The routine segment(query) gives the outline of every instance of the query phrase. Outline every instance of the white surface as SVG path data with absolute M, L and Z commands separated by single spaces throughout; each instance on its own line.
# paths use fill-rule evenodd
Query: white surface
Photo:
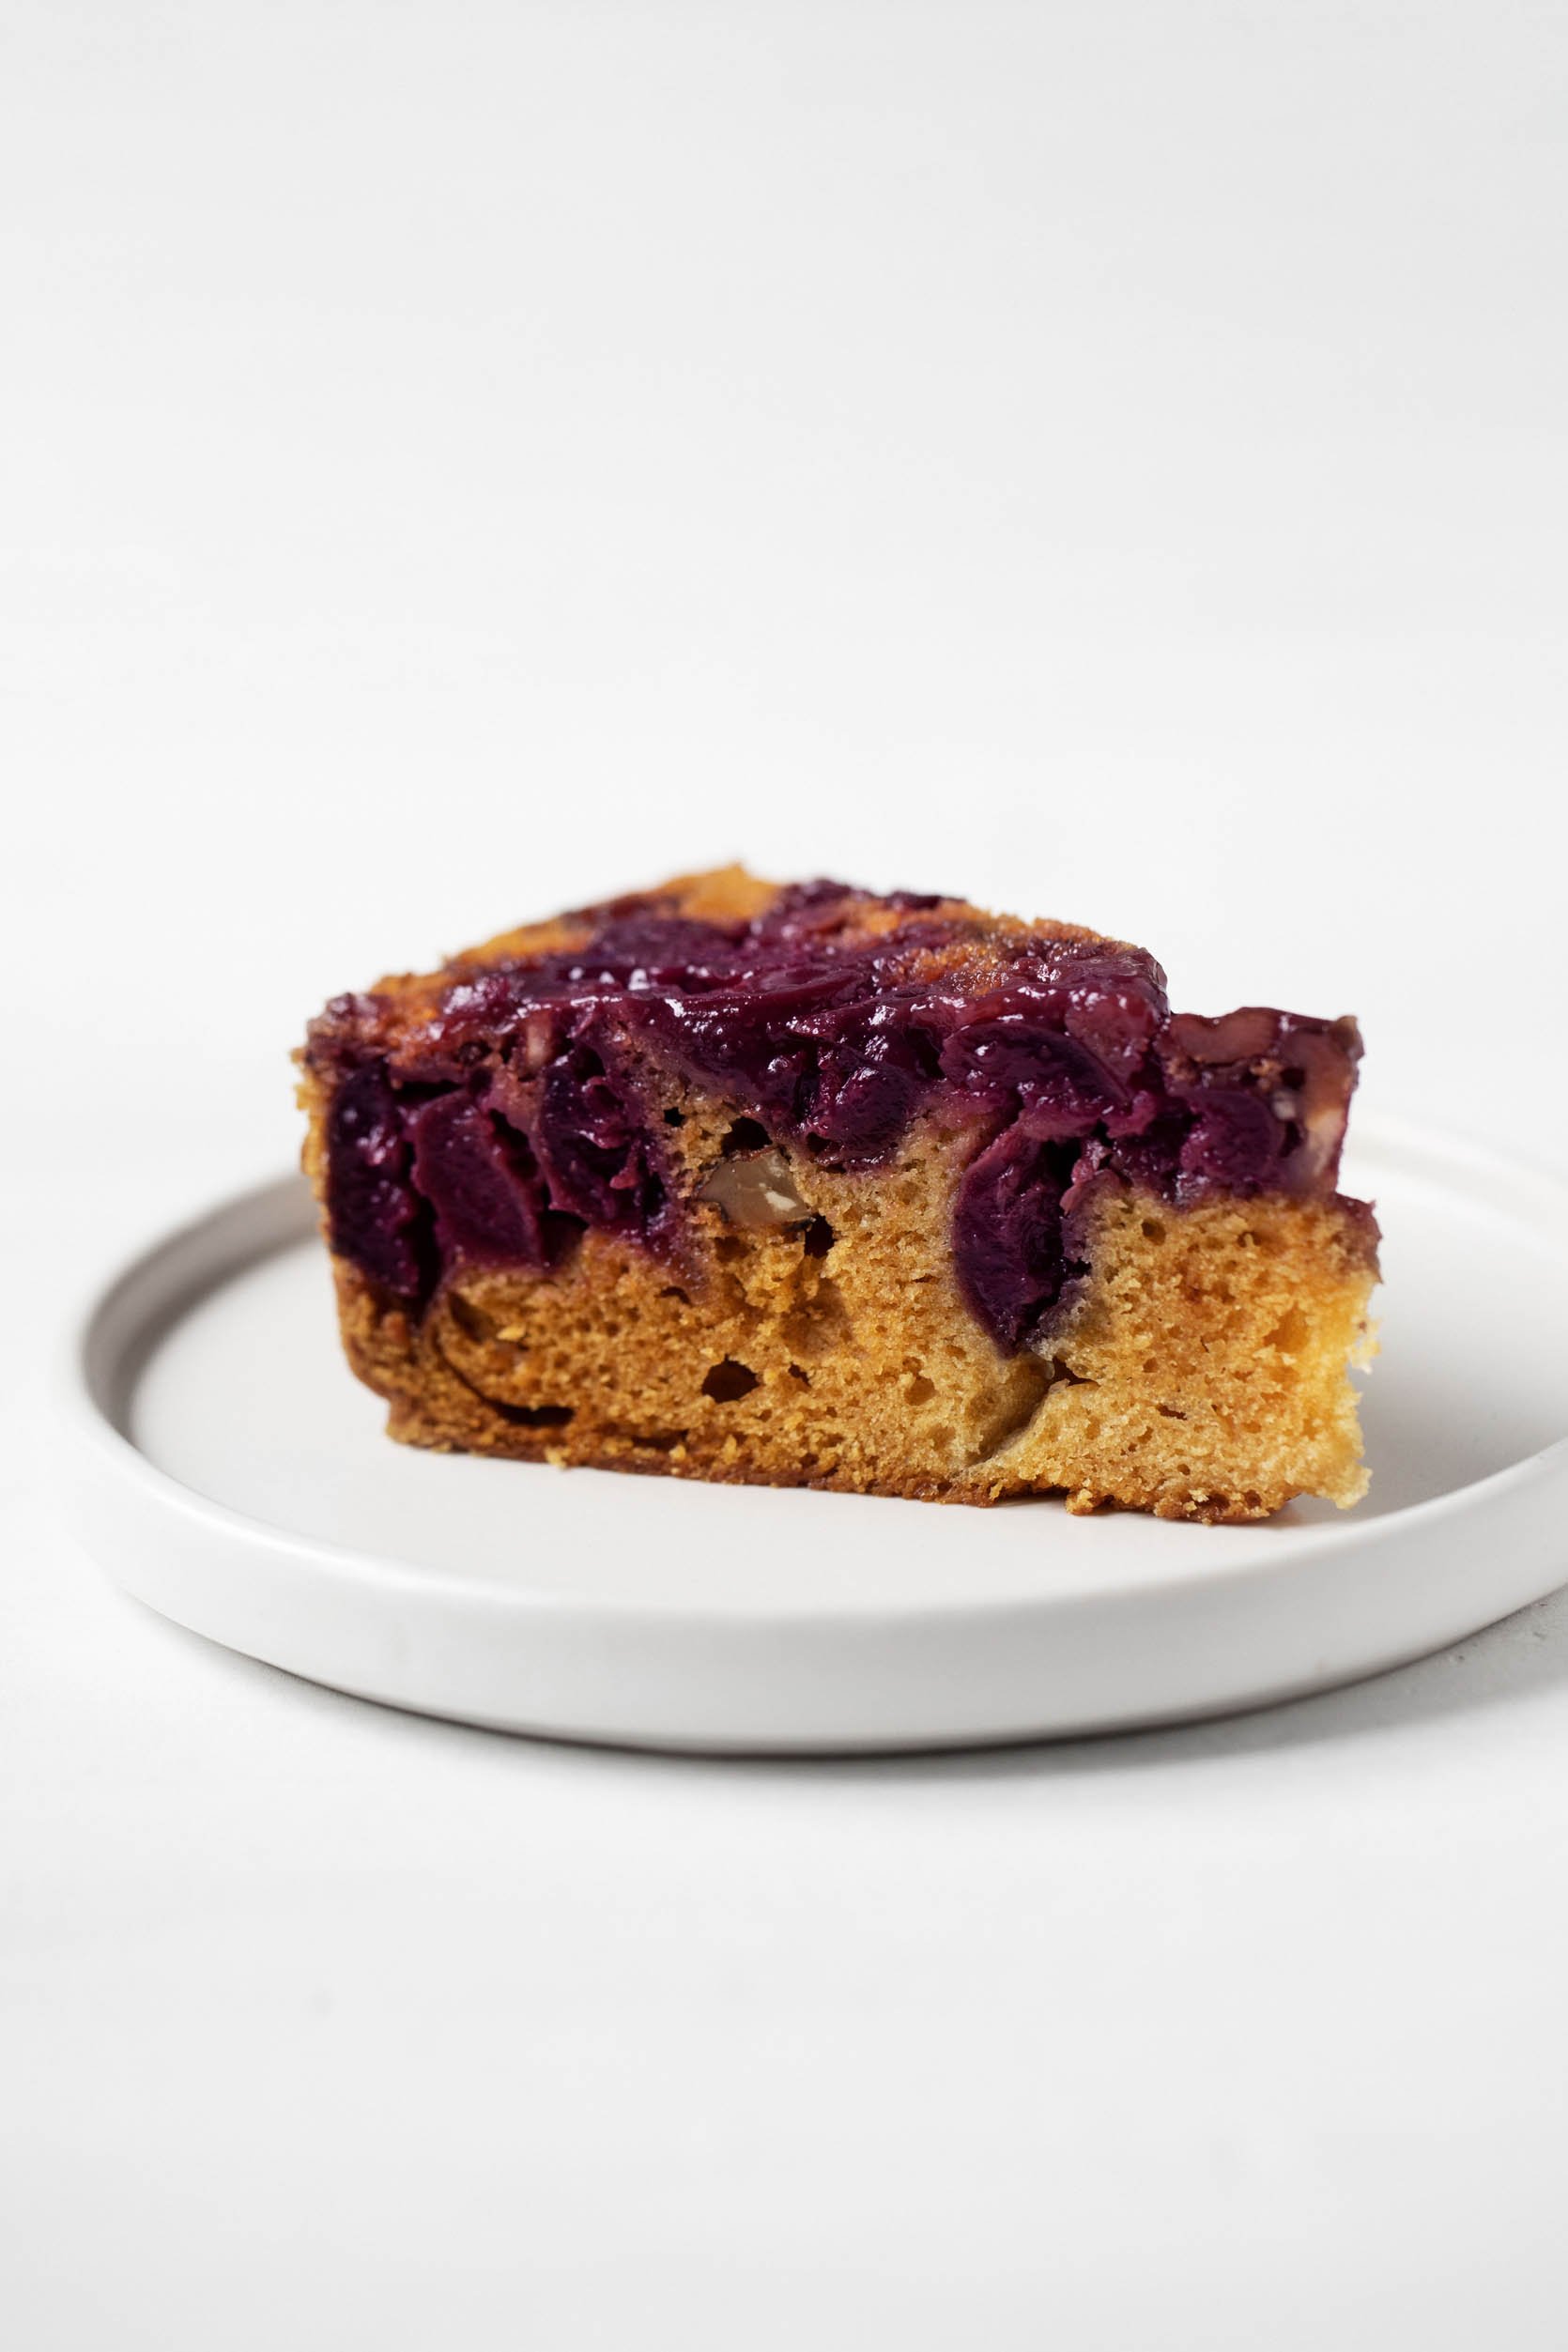
M 974 1514 L 857 1497 L 660 1483 L 388 1449 L 379 1408 L 351 1380 L 338 1347 L 314 1203 L 301 1176 L 241 1195 L 133 1260 L 89 1311 L 66 1376 L 67 1477 L 86 1545 L 128 1591 L 192 1631 L 345 1692 L 499 1729 L 688 1750 L 785 1754 L 926 1748 L 1148 1727 L 1301 1695 L 1423 1655 L 1545 1596 L 1568 1576 L 1568 1191 L 1441 1138 L 1362 1136 L 1351 1180 L 1380 1201 L 1388 1309 L 1369 1437 L 1378 1487 L 1352 1515 L 1304 1501 L 1262 1526 L 1207 1530 L 1118 1513 L 1085 1526 L 1054 1502 Z M 1473 1409 L 1474 1361 L 1498 1362 L 1483 1417 Z
M 1568 24 L 1529 4 L 878 6 L 158 6 L 12 0 L 0 74 L 0 257 L 8 338 L 0 537 L 8 1229 L 0 1650 L 0 2305 L 28 2352 L 533 2348 L 933 2347 L 1557 2352 L 1568 2275 L 1558 2206 L 1568 2144 L 1568 1608 L 1556 1600 L 1420 1668 L 1268 1716 L 1127 1741 L 927 1762 L 717 1766 L 549 1749 L 368 1709 L 224 1655 L 114 1597 L 62 1533 L 45 1480 L 40 1346 L 88 1266 L 285 1161 L 296 1132 L 279 1046 L 325 994 L 536 911 L 718 855 L 958 888 L 1149 938 L 1198 1009 L 1250 997 L 1362 1014 L 1370 1042 L 1362 1103 L 1568 1162 L 1560 1059 L 1568 322 L 1560 296 Z

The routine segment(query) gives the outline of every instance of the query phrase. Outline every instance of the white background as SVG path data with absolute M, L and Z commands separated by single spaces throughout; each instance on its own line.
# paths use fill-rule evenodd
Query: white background
M 1053 913 L 1149 942 L 1196 1008 L 1257 999 L 1363 1017 L 1364 1100 L 1568 1169 L 1562 1017 L 1568 12 L 1552 5 L 880 5 L 0 3 L 0 631 L 8 1077 L 5 1552 L 0 1595 L 0 2323 L 22 2352 L 830 2347 L 1559 2347 L 1568 2336 L 1562 1980 L 1568 1955 L 1568 1604 L 1551 1602 L 1452 1654 L 1344 1696 L 1207 1729 L 975 1759 L 804 1767 L 698 1764 L 550 1749 L 383 1714 L 215 1652 L 115 1598 L 54 1527 L 43 1370 L 72 1290 L 124 1246 L 295 1151 L 287 1050 L 321 998 L 537 913 L 728 857 Z

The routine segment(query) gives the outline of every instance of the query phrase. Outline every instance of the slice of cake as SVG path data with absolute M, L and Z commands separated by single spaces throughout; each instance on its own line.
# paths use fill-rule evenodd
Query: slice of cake
M 619 1469 L 974 1502 L 1061 1490 L 1075 1512 L 1111 1501 L 1177 1518 L 1253 1519 L 1304 1493 L 1352 1504 L 1366 1487 L 1349 1363 L 1365 1354 L 1377 1233 L 1370 1209 L 1334 1190 L 1360 1046 L 1357 1025 L 1248 1007 L 1213 1020 L 1169 1012 L 1161 968 L 1144 951 L 1070 926 L 989 915 L 961 901 L 817 882 L 779 887 L 730 868 L 507 933 L 424 976 L 335 998 L 308 1032 L 302 1094 L 349 1362 L 390 1405 L 390 1434 L 413 1444 Z

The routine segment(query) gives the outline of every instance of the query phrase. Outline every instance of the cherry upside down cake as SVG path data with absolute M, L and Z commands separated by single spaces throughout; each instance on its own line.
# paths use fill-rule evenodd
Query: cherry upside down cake
M 319 1194 L 349 1363 L 390 1405 L 390 1434 L 411 1444 L 571 1465 L 979 1503 L 1058 1490 L 1075 1512 L 1112 1502 L 1177 1518 L 1255 1519 L 1305 1493 L 1350 1505 L 1366 1490 L 1350 1364 L 1365 1358 L 1378 1235 L 1370 1208 L 1335 1190 L 1360 1042 L 1355 1023 L 1249 1007 L 1213 1019 L 1170 1012 L 1161 970 L 1145 951 L 1071 926 L 992 915 L 960 900 L 816 883 L 779 886 L 728 868 L 505 933 L 424 976 L 400 976 L 329 1004 L 301 1053 L 309 1170 Z

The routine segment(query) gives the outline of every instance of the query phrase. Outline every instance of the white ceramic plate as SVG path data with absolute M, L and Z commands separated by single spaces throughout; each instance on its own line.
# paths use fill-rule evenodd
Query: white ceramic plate
M 1391 1131 L 1361 1142 L 1347 1186 L 1376 1198 L 1385 1230 L 1384 1348 L 1364 1397 L 1374 1494 L 1353 1514 L 1300 1503 L 1264 1526 L 1211 1529 L 1115 1514 L 1075 1519 L 1050 1500 L 981 1511 L 808 1492 L 731 1488 L 415 1453 L 385 1440 L 380 1403 L 353 1381 L 338 1355 L 328 1273 L 302 1180 L 289 1178 L 237 1199 L 139 1257 L 97 1300 L 80 1329 L 68 1386 L 76 1499 L 87 1545 L 127 1590 L 188 1628 L 293 1672 L 377 1700 L 495 1727 L 641 1745 L 764 1752 L 875 1750 L 1056 1736 L 1187 1718 L 1310 1692 L 1413 1658 L 1514 1610 L 1568 1577 L 1568 1188 L 1455 1145 Z

